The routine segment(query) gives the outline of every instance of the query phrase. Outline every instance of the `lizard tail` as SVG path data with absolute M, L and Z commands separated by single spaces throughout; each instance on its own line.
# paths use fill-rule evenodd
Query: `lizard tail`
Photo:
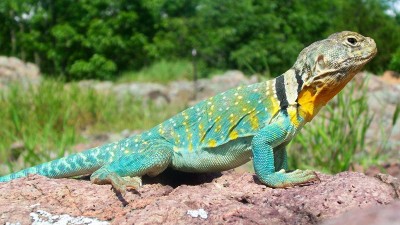
M 68 156 L 25 169 L 18 172 L 7 175 L 0 178 L 0 182 L 5 182 L 32 174 L 39 174 L 48 177 L 53 178 L 70 177 L 90 174 L 102 166 L 104 163 L 102 159 L 107 158 L 100 154 L 100 148 L 93 148 L 80 153 L 73 154 Z

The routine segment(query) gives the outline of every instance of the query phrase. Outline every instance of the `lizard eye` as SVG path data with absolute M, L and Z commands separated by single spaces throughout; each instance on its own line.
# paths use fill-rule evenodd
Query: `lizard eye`
M 355 46 L 357 43 L 357 39 L 353 37 L 349 37 L 348 39 L 347 37 L 347 42 L 353 46 Z

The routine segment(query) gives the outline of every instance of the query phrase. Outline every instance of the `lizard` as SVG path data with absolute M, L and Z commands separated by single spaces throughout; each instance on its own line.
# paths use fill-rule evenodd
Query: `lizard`
M 53 178 L 67 178 L 90 174 L 90 181 L 95 184 L 111 184 L 115 190 L 125 194 L 127 188 L 139 188 L 142 184 L 141 179 L 143 175 L 155 176 L 163 172 L 167 167 L 184 172 L 217 172 L 231 169 L 253 160 L 254 171 L 261 183 L 274 188 L 282 188 L 314 183 L 320 179 L 313 170 L 300 170 L 288 171 L 286 146 L 306 123 L 310 122 L 322 107 L 339 92 L 378 52 L 374 39 L 349 31 L 331 34 L 328 38 L 313 43 L 301 51 L 292 67 L 281 75 L 273 79 L 245 86 L 242 85 L 221 93 L 202 101 L 148 130 L 113 143 L 109 143 L 26 169 L 0 178 L 1 183 L 31 174 L 38 174 Z

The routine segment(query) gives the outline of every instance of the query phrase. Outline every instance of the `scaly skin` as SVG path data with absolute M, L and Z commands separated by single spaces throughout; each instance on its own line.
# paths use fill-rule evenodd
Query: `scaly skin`
M 271 187 L 285 187 L 312 182 L 318 179 L 315 173 L 309 170 L 287 173 L 287 157 L 285 147 L 300 129 L 315 116 L 320 109 L 345 86 L 364 65 L 374 57 L 377 51 L 375 43 L 372 39 L 353 32 L 346 31 L 334 34 L 305 48 L 300 54 L 293 67 L 276 79 L 247 86 L 242 86 L 232 89 L 203 101 L 143 133 L 112 143 L 23 170 L 7 176 L 0 177 L 0 181 L 4 182 L 31 174 L 40 174 L 48 177 L 57 178 L 91 174 L 91 182 L 98 184 L 112 184 L 115 189 L 123 193 L 127 187 L 137 187 L 141 185 L 140 177 L 146 174 L 154 176 L 164 171 L 167 167 L 186 172 L 210 172 L 227 170 L 243 164 L 253 158 L 255 171 L 261 182 Z

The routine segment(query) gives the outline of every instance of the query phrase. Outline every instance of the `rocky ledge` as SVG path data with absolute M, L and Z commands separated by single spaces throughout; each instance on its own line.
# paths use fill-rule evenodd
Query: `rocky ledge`
M 172 171 L 168 171 L 161 177 L 143 179 L 145 183 L 139 190 L 129 190 L 125 196 L 116 193 L 107 185 L 95 185 L 84 179 L 79 180 L 69 179 L 50 179 L 36 175 L 0 184 L 0 224 L 58 223 L 63 224 L 318 224 L 322 223 L 331 224 L 359 224 L 386 224 L 388 220 L 394 224 L 400 224 L 399 203 L 400 186 L 397 178 L 381 174 L 376 177 L 370 177 L 360 173 L 352 172 L 345 172 L 333 175 L 318 174 L 322 182 L 306 186 L 283 189 L 273 189 L 260 184 L 257 178 L 252 174 L 229 171 L 221 174 L 183 174 Z M 366 214 L 369 219 L 365 220 Z

